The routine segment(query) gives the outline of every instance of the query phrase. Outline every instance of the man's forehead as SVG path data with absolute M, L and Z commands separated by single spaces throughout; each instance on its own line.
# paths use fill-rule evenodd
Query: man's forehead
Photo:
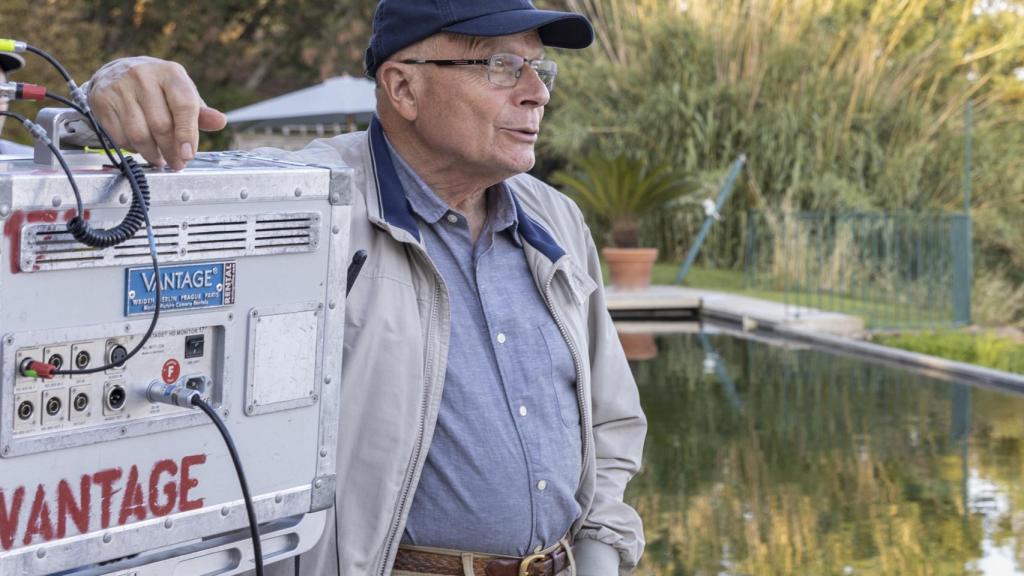
M 533 30 L 512 35 L 490 37 L 445 35 L 447 41 L 457 45 L 464 50 L 468 50 L 472 56 L 487 56 L 499 52 L 508 52 L 528 57 L 538 57 L 544 54 L 544 46 L 537 31 Z

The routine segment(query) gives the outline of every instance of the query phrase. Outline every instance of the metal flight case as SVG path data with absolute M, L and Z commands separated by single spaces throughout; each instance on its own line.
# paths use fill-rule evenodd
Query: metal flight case
M 76 243 L 65 227 L 77 211 L 65 174 L 47 163 L 0 158 L 0 470 L 0 575 L 70 574 L 236 574 L 254 567 L 247 517 L 236 474 L 223 439 L 202 411 L 151 402 L 146 393 L 155 384 L 175 384 L 201 392 L 224 420 L 241 455 L 261 529 L 266 564 L 307 551 L 319 540 L 334 501 L 336 452 L 352 175 L 350 168 L 303 165 L 239 152 L 201 153 L 183 172 L 147 171 L 160 274 L 154 275 L 145 228 L 121 245 L 98 250 Z M 90 223 L 110 227 L 121 219 L 132 196 L 128 184 L 100 155 L 68 152 Z M 125 365 L 94 374 L 33 377 L 21 369 L 29 358 L 80 370 L 119 360 L 149 328 L 158 283 L 162 290 L 160 318 L 150 340 Z

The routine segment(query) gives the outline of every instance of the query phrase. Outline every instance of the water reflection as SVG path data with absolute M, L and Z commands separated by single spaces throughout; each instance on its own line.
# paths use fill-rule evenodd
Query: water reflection
M 882 366 L 808 350 L 785 349 L 723 335 L 657 335 L 658 358 L 633 365 L 650 424 L 644 470 L 632 483 L 626 497 L 645 518 L 648 549 L 638 573 L 663 575 L 1018 574 L 1024 551 L 1016 535 L 1024 525 L 1020 473 L 1024 466 L 1024 398 L 943 382 Z

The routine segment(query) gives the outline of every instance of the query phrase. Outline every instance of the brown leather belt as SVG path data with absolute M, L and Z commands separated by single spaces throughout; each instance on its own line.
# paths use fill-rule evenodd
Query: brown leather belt
M 547 554 L 537 554 L 522 558 L 484 557 L 474 556 L 473 561 L 474 574 L 481 576 L 554 576 L 569 567 L 569 558 L 564 548 L 560 547 Z M 441 575 L 460 576 L 464 574 L 461 556 L 400 548 L 394 566 L 394 570 Z

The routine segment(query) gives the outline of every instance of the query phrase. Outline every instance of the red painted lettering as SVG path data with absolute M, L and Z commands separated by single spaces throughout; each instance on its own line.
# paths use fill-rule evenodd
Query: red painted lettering
M 93 482 L 101 487 L 101 527 L 104 529 L 109 528 L 111 516 L 111 498 L 113 494 L 113 483 L 120 479 L 123 472 L 119 469 L 109 469 L 98 472 L 93 475 Z
M 23 542 L 26 545 L 31 544 L 34 536 L 39 535 L 44 543 L 53 539 L 53 530 L 49 506 L 46 500 L 45 488 L 40 484 L 37 488 L 29 517 Z
M 118 521 L 118 525 L 124 525 L 129 516 L 133 516 L 138 520 L 144 520 L 146 515 L 146 508 L 142 488 L 139 482 L 139 475 L 137 466 L 133 465 L 130 470 L 121 505 Z
M 89 522 L 91 487 L 91 479 L 89 475 L 83 475 L 80 480 L 80 485 L 79 489 L 80 499 L 76 500 L 75 496 L 67 480 L 61 480 L 58 486 L 58 493 L 57 502 L 58 512 L 57 539 L 65 538 L 67 525 L 66 519 L 70 516 L 80 535 L 88 532 Z
M 204 499 L 193 500 L 189 500 L 189 491 L 198 485 L 198 480 L 192 479 L 190 475 L 191 467 L 205 463 L 206 459 L 206 454 L 183 457 L 181 465 L 180 492 L 180 501 L 179 510 L 182 512 L 201 508 L 204 504 Z
M 150 510 L 154 516 L 159 517 L 167 515 L 174 509 L 177 504 L 177 485 L 173 477 L 178 473 L 178 465 L 172 460 L 161 460 L 155 464 L 150 474 L 149 483 L 149 504 Z M 163 492 L 167 499 L 165 504 L 158 504 L 160 493 L 158 486 L 160 480 L 160 476 L 165 473 L 169 474 L 172 478 L 163 485 Z
M 6 498 L 4 491 L 0 489 L 0 545 L 5 550 L 11 549 L 18 527 L 21 507 L 24 499 L 25 491 L 25 487 L 18 487 L 14 492 L 10 508 L 7 507 Z
M 196 467 L 206 463 L 207 455 L 199 454 L 177 459 L 158 460 L 145 477 L 137 465 L 130 466 L 125 474 L 122 468 L 111 468 L 69 479 L 52 479 L 36 484 L 31 506 L 27 501 L 30 487 L 20 486 L 13 489 L 0 489 L 0 553 L 14 548 L 47 542 L 153 518 L 202 508 L 206 503 L 195 491 L 199 484 Z M 119 493 L 120 499 L 116 511 L 114 500 Z M 99 511 L 93 506 L 99 499 Z

